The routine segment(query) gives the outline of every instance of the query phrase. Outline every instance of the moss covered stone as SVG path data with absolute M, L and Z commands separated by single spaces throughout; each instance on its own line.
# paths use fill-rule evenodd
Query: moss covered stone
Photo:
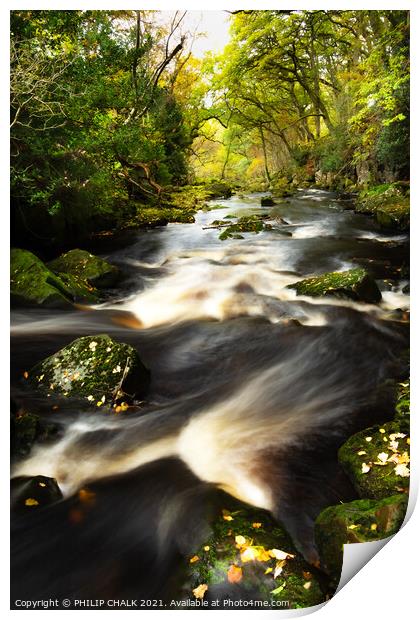
M 305 279 L 289 285 L 288 288 L 295 289 L 298 295 L 304 295 L 317 297 L 322 296 L 331 296 L 348 298 L 357 301 L 361 301 L 369 303 L 378 303 L 381 299 L 381 294 L 373 278 L 369 275 L 367 271 L 361 268 L 357 268 L 341 272 L 331 272 Z
M 219 239 L 224 240 L 231 238 L 244 238 L 239 234 L 246 232 L 258 233 L 273 228 L 270 224 L 265 223 L 260 216 L 253 215 L 249 216 L 245 216 L 238 218 L 238 220 L 227 227 L 223 231 L 219 236 Z M 212 224 L 212 226 L 226 226 L 226 222 L 215 220 Z
M 41 260 L 29 251 L 21 249 L 11 249 L 11 291 L 12 303 L 34 304 L 50 306 L 65 306 L 75 301 L 94 302 L 98 300 L 97 291 L 80 278 L 66 273 L 61 278 L 52 272 Z
M 407 493 L 409 486 L 409 453 L 410 449 L 407 422 L 395 420 L 384 424 L 371 427 L 352 436 L 340 449 L 338 453 L 339 461 L 353 484 L 359 495 L 364 498 L 381 499 L 397 493 Z
M 24 411 L 19 411 L 11 415 L 11 424 L 10 428 L 11 434 L 11 457 L 25 456 L 30 452 L 34 443 L 38 441 L 44 441 L 51 437 L 56 433 L 56 429 L 55 425 L 46 423 L 41 420 L 38 415 Z
M 221 589 L 224 593 L 223 598 L 229 598 L 229 592 L 235 593 L 235 589 L 239 587 L 242 599 L 269 601 L 288 601 L 290 608 L 303 608 L 319 604 L 325 600 L 325 596 L 312 569 L 297 552 L 285 530 L 265 511 L 249 507 L 241 503 L 229 500 L 229 509 L 222 510 L 213 522 L 210 536 L 185 561 L 187 577 L 183 590 L 184 597 L 194 599 L 194 590 L 201 585 L 208 586 L 207 597 L 217 597 Z
M 273 206 L 276 204 L 272 198 L 273 197 L 262 197 L 261 200 L 261 206 Z
M 362 543 L 381 539 L 395 534 L 400 528 L 404 520 L 407 506 L 407 497 L 403 495 L 394 495 L 381 500 L 363 499 L 326 508 L 317 518 L 315 526 L 315 537 L 323 568 L 332 576 L 334 586 L 338 585 L 342 569 L 343 553 L 343 545 L 347 543 Z
M 403 422 L 405 428 L 409 426 L 410 406 L 410 380 L 399 384 L 398 389 L 397 396 L 397 400 L 395 409 L 396 413 L 395 417 L 397 421 Z
M 98 288 L 104 288 L 113 286 L 117 281 L 119 276 L 119 272 L 118 268 L 104 260 L 86 251 L 78 249 L 74 249 L 62 255 L 56 259 L 48 263 L 47 267 L 57 274 L 62 278 L 64 274 L 68 274 L 86 282 Z
M 409 185 L 402 183 L 394 183 L 392 184 L 384 184 L 370 188 L 366 191 L 361 193 L 356 205 L 356 211 L 362 213 L 373 215 L 380 225 L 384 228 L 404 231 L 408 230 L 410 221 Z
M 98 406 L 144 395 L 147 391 L 149 384 L 149 372 L 142 363 L 136 350 L 130 345 L 118 342 L 105 334 L 78 338 L 56 353 L 36 365 L 29 373 L 28 381 L 33 385 L 50 394 L 60 394 L 66 396 L 84 397 L 91 405 Z
M 28 514 L 35 512 L 44 507 L 61 500 L 63 496 L 55 479 L 39 475 L 32 477 L 18 477 L 11 480 L 11 501 L 12 511 L 19 514 Z

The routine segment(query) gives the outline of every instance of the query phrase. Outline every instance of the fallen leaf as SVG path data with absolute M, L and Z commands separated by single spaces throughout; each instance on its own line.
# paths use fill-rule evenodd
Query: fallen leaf
M 372 441 L 372 437 L 365 437 L 365 439 L 367 442 L 371 442 Z
M 377 457 L 379 462 L 385 463 L 388 459 L 388 454 L 384 452 L 380 453 L 379 453 Z
M 386 432 L 384 428 L 380 428 L 379 431 L 381 433 L 385 433 Z
M 348 529 L 351 529 L 352 530 L 357 528 L 358 526 L 357 524 L 353 524 L 349 526 L 348 525 Z
M 294 558 L 295 556 L 291 554 L 278 549 L 270 549 L 268 553 L 269 553 L 270 556 L 275 558 L 279 560 L 284 560 L 290 558 Z
M 189 562 L 192 563 L 194 563 L 200 560 L 199 556 L 195 555 L 194 556 L 190 558 Z
M 370 528 L 372 531 L 376 531 L 377 529 L 377 525 L 376 523 L 372 523 L 370 527 Z
M 365 463 L 362 463 L 362 467 L 361 469 L 362 473 L 368 473 L 370 471 L 371 467 Z
M 23 374 L 23 376 L 26 380 L 29 376 L 29 374 L 26 370 Z
M 252 527 L 256 529 L 258 529 L 262 527 L 262 523 L 256 522 L 252 524 Z
M 311 581 L 308 581 L 303 585 L 304 589 L 310 589 L 311 587 Z
M 39 505 L 39 502 L 35 499 L 31 498 L 27 498 L 25 501 L 25 505 L 28 506 L 35 506 Z
M 397 476 L 404 477 L 409 477 L 410 475 L 410 471 L 408 467 L 404 464 L 398 464 L 394 469 L 394 471 Z
M 246 540 L 244 536 L 240 535 L 237 535 L 235 538 L 235 543 L 236 541 L 237 545 L 242 546 L 246 544 Z
M 208 552 L 210 550 L 210 546 L 207 545 L 203 547 L 204 551 Z
M 302 573 L 304 578 L 307 579 L 311 579 L 313 575 L 308 571 L 303 571 L 303 573 Z
M 203 599 L 204 596 L 208 589 L 208 585 L 204 584 L 201 584 L 194 589 L 192 591 L 196 599 Z
M 275 589 L 270 592 L 273 594 L 279 594 L 284 588 L 286 584 L 286 582 L 284 582 L 284 583 Z
M 37 484 L 41 487 L 46 487 L 46 484 L 42 482 L 40 482 Z
M 232 521 L 233 519 L 234 518 L 230 515 L 223 515 L 223 519 L 227 521 Z
M 284 565 L 286 564 L 286 560 L 281 560 L 276 563 L 276 564 L 273 577 L 276 578 L 282 573 Z
M 266 569 L 264 574 L 268 574 L 272 572 L 273 572 L 273 568 L 271 567 L 270 567 Z
M 242 568 L 239 567 L 233 564 L 234 565 L 231 565 L 227 572 L 228 581 L 231 583 L 239 583 L 242 579 Z
M 368 454 L 365 452 L 367 451 L 362 450 L 357 453 L 359 456 L 360 456 Z
M 244 563 L 251 561 L 257 560 L 259 555 L 258 551 L 253 547 L 248 547 L 241 553 L 240 558 L 241 556 L 241 561 Z
M 90 504 L 94 503 L 96 497 L 95 493 L 87 489 L 82 488 L 81 490 L 80 488 L 78 495 L 79 499 L 82 503 L 86 503 Z

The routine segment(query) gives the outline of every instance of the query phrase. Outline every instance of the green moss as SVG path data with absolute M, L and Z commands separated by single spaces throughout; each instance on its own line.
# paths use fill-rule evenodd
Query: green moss
M 219 240 L 225 240 L 231 238 L 243 238 L 239 233 L 247 232 L 258 233 L 266 230 L 270 230 L 272 226 L 262 221 L 261 217 L 254 215 L 246 216 L 241 217 L 234 223 L 224 229 L 219 236 Z M 211 225 L 218 226 L 225 226 L 227 222 L 216 220 Z
M 395 409 L 396 411 L 396 419 L 404 423 L 409 424 L 410 408 L 410 382 L 409 380 L 406 382 L 400 383 L 397 395 L 397 401 Z
M 347 543 L 362 543 L 381 539 L 394 534 L 400 529 L 405 516 L 407 505 L 407 497 L 403 495 L 395 495 L 381 500 L 357 500 L 352 502 L 326 508 L 317 518 L 315 526 L 315 536 L 323 567 L 332 577 L 334 586 L 337 586 L 341 575 L 343 555 L 343 545 Z
M 30 452 L 34 443 L 38 441 L 44 441 L 53 436 L 56 432 L 56 426 L 52 424 L 47 424 L 40 419 L 37 415 L 26 412 L 20 412 L 16 415 L 11 415 L 11 457 L 25 456 Z
M 110 264 L 106 261 L 86 251 L 78 249 L 74 249 L 62 255 L 56 259 L 48 263 L 48 267 L 62 278 L 62 274 L 68 274 L 75 277 L 80 281 L 84 281 L 99 288 L 113 286 L 117 281 L 119 274 L 118 268 Z
M 241 569 L 240 588 L 249 593 L 251 599 L 284 601 L 288 601 L 291 608 L 309 607 L 323 602 L 325 598 L 318 581 L 311 571 L 313 570 L 297 552 L 285 530 L 265 511 L 249 507 L 228 498 L 229 509 L 225 509 L 213 520 L 211 534 L 193 554 L 185 560 L 187 577 L 183 590 L 184 596 L 193 598 L 192 590 L 202 583 L 211 586 L 222 584 L 229 588 L 228 570 L 233 566 Z M 280 550 L 294 556 L 280 562 L 271 550 Z M 246 562 L 246 553 L 254 554 L 255 558 Z M 237 536 L 242 536 L 246 543 L 238 542 Z M 280 573 L 274 577 L 276 566 Z
M 398 420 L 371 427 L 352 436 L 340 449 L 338 453 L 339 460 L 360 496 L 365 498 L 380 499 L 400 492 L 404 493 L 408 492 L 409 484 L 409 478 L 407 469 L 409 458 L 409 440 L 407 424 Z
M 98 298 L 95 289 L 77 277 L 67 274 L 60 277 L 54 273 L 37 257 L 29 251 L 20 249 L 11 249 L 11 295 L 13 301 L 21 303 L 29 303 L 52 306 L 68 305 L 74 301 L 95 302 Z
M 143 394 L 147 391 L 149 382 L 149 373 L 140 360 L 136 350 L 131 345 L 117 342 L 106 334 L 91 336 L 86 336 L 75 340 L 59 351 L 36 365 L 29 373 L 29 380 L 32 385 L 49 394 L 60 394 L 66 396 L 86 397 L 87 402 L 94 406 L 125 400 Z
M 409 186 L 402 183 L 395 183 L 376 186 L 362 193 L 359 198 L 356 205 L 356 211 L 362 213 L 370 214 L 374 216 L 380 225 L 384 228 L 395 229 L 405 231 L 409 228 L 410 213 Z
M 363 301 L 369 303 L 378 303 L 381 299 L 381 294 L 376 284 L 367 271 L 361 268 L 357 268 L 341 272 L 331 272 L 305 279 L 289 285 L 288 288 L 295 289 L 298 295 L 319 296 L 331 296 L 348 298 L 357 301 Z

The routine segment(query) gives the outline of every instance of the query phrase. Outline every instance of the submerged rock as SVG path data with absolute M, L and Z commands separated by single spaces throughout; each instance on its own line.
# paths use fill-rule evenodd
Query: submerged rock
M 78 338 L 56 353 L 39 363 L 29 372 L 28 381 L 41 390 L 50 394 L 60 394 L 66 396 L 83 397 L 94 406 L 98 406 L 144 395 L 148 389 L 150 378 L 150 374 L 141 361 L 136 350 L 130 345 L 116 341 L 106 334 Z
M 234 600 L 238 599 L 256 601 L 284 601 L 289 603 L 290 608 L 300 608 L 312 606 L 323 602 L 326 598 L 312 567 L 305 562 L 295 549 L 285 530 L 265 511 L 252 508 L 241 503 L 231 501 L 229 510 L 225 509 L 213 521 L 210 535 L 186 560 L 186 571 L 187 575 L 182 594 L 185 598 L 212 600 L 219 598 Z
M 98 288 L 104 288 L 113 286 L 117 282 L 119 275 L 119 269 L 101 258 L 93 255 L 86 251 L 78 249 L 73 249 L 50 262 L 46 265 L 62 278 L 62 274 L 67 274 L 78 277 L 92 285 Z
M 403 495 L 395 495 L 381 500 L 363 499 L 326 508 L 317 518 L 315 526 L 315 537 L 321 560 L 322 566 L 332 577 L 334 586 L 338 585 L 342 569 L 343 555 L 343 545 L 347 543 L 362 543 L 381 539 L 393 535 L 399 530 L 403 523 L 407 507 L 407 497 Z
M 39 475 L 32 477 L 18 477 L 11 480 L 11 507 L 13 512 L 20 513 L 28 513 L 39 509 L 61 500 L 63 496 L 55 479 Z
M 376 303 L 380 301 L 382 297 L 380 291 L 373 278 L 369 275 L 367 271 L 361 268 L 357 268 L 341 272 L 331 272 L 305 279 L 289 285 L 288 288 L 295 289 L 298 295 L 317 296 L 331 296 L 348 298 L 357 301 L 361 301 L 369 303 Z
M 97 291 L 80 278 L 70 274 L 62 274 L 61 277 L 52 272 L 41 260 L 29 251 L 21 249 L 11 249 L 11 294 L 12 302 L 23 304 L 35 304 L 56 307 L 66 306 L 76 301 L 91 303 L 98 301 Z
M 360 496 L 365 498 L 380 499 L 399 493 L 408 493 L 410 472 L 409 467 L 410 439 L 408 433 L 408 426 L 406 421 L 395 420 L 384 424 L 371 427 L 354 435 L 339 449 L 338 456 L 339 461 Z

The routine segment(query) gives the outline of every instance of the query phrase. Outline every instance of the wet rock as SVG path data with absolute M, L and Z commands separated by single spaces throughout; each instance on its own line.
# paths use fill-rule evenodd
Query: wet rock
M 408 380 L 399 384 L 398 389 L 397 396 L 397 400 L 395 408 L 396 413 L 395 416 L 395 420 L 402 423 L 404 430 L 408 430 L 410 422 L 410 381 Z
M 252 215 L 253 216 L 248 216 L 240 217 L 236 222 L 229 226 L 219 235 L 219 239 L 224 240 L 231 238 L 244 238 L 237 235 L 243 232 L 249 232 L 258 233 L 265 230 L 270 230 L 273 226 L 264 222 L 260 217 Z M 227 223 L 216 220 L 212 225 L 221 226 Z
M 342 570 L 343 552 L 343 545 L 347 543 L 359 543 L 368 542 L 385 538 L 394 534 L 399 530 L 403 523 L 407 507 L 407 497 L 403 495 L 394 495 L 381 500 L 363 499 L 326 508 L 317 518 L 315 526 L 315 538 L 320 555 L 322 568 L 331 575 L 335 588 L 338 584 Z
M 391 495 L 408 492 L 410 471 L 409 466 L 410 459 L 409 455 L 410 447 L 407 421 L 396 420 L 380 425 L 373 426 L 350 437 L 347 441 L 339 450 L 338 459 L 359 495 L 363 498 L 382 499 Z
M 12 408 L 10 432 L 11 431 L 11 457 L 26 456 L 31 450 L 34 443 L 38 441 L 44 441 L 53 436 L 57 430 L 56 426 L 52 424 L 48 424 L 41 420 L 38 415 L 20 409 L 15 412 Z
M 213 600 L 217 598 L 268 601 L 288 601 L 291 608 L 309 607 L 324 602 L 325 596 L 313 568 L 307 564 L 295 549 L 284 529 L 265 511 L 252 508 L 238 502 L 233 502 L 213 520 L 210 536 L 185 560 L 186 578 L 182 593 L 183 598 L 194 600 L 203 594 L 205 600 Z
M 385 184 L 372 187 L 360 195 L 355 208 L 356 212 L 365 213 L 374 216 L 382 228 L 394 230 L 405 231 L 409 230 L 410 218 L 409 187 L 402 183 Z
M 63 496 L 55 479 L 39 475 L 32 477 L 17 477 L 11 480 L 11 507 L 13 512 L 21 514 L 28 514 L 39 509 L 61 500 Z
M 341 272 L 331 272 L 305 279 L 289 285 L 288 288 L 295 289 L 298 295 L 304 295 L 317 297 L 322 296 L 331 296 L 348 298 L 357 301 L 361 301 L 369 303 L 376 303 L 380 301 L 382 297 L 378 287 L 373 279 L 366 270 L 359 268 Z
M 73 249 L 52 261 L 47 265 L 53 272 L 62 277 L 62 274 L 67 274 L 78 277 L 87 282 L 94 287 L 101 288 L 111 287 L 115 285 L 119 276 L 119 269 L 106 261 L 86 251 L 78 249 Z
M 149 372 L 141 361 L 136 350 L 130 345 L 116 341 L 106 334 L 78 338 L 56 353 L 39 363 L 29 372 L 28 381 L 41 390 L 50 394 L 60 394 L 66 396 L 84 397 L 92 406 L 100 406 L 117 401 L 121 401 L 144 395 L 148 389 L 150 378 Z
M 11 249 L 11 293 L 12 303 L 29 305 L 34 304 L 52 307 L 64 307 L 76 301 L 91 303 L 98 301 L 97 291 L 79 277 L 68 274 L 64 274 L 60 277 L 54 273 L 37 257 L 29 251 L 21 249 Z
M 262 197 L 261 200 L 261 206 L 275 206 L 276 203 L 275 202 L 272 198 L 273 197 Z

